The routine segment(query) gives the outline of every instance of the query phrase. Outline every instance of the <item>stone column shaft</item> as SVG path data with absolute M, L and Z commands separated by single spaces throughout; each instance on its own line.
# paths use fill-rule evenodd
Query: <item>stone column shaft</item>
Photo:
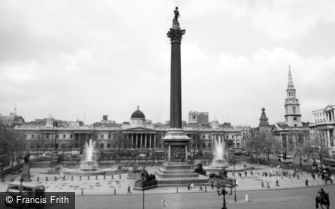
M 174 23 L 172 27 L 167 34 L 171 41 L 171 64 L 170 93 L 170 128 L 182 128 L 182 113 L 181 104 L 182 106 L 181 99 L 181 50 L 180 48 L 182 35 L 185 33 L 185 30 L 181 30 L 179 27 L 179 23 L 177 24 Z

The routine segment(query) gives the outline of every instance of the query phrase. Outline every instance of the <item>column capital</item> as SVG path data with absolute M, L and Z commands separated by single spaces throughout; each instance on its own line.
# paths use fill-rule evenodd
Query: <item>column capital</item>
M 180 28 L 176 29 L 170 28 L 170 29 L 167 34 L 168 38 L 169 37 L 172 44 L 175 43 L 181 43 L 182 35 L 186 34 L 185 33 L 185 30 L 183 29 L 178 29 Z

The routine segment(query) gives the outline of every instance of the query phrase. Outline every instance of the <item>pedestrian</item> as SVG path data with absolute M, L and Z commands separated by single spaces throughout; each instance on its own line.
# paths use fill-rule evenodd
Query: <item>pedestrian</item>
M 201 185 L 199 188 L 200 191 L 203 191 L 203 189 Z
M 214 189 L 214 185 L 212 181 L 211 183 L 211 185 L 212 191 Z
M 305 182 L 306 187 L 308 187 L 308 179 L 306 179 Z
M 264 189 L 264 182 L 262 180 L 261 185 Z
M 245 171 L 245 178 L 247 175 L 247 171 Z
M 128 188 L 128 194 L 131 194 L 131 189 L 129 185 Z
M 276 186 L 279 186 L 279 182 L 277 178 L 276 182 Z

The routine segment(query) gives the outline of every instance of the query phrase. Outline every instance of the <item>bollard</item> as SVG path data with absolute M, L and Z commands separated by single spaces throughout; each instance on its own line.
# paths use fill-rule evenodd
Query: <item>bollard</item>
M 81 188 L 81 196 L 83 196 L 83 190 L 85 189 Z
M 247 193 L 245 196 L 245 201 L 248 202 L 249 202 L 248 195 Z

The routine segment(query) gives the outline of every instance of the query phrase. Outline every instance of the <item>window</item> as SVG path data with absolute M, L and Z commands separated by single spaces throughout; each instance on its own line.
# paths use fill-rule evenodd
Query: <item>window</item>
M 34 138 L 34 135 L 32 133 L 31 138 Z
M 297 119 L 297 117 L 294 117 L 293 120 L 296 121 Z
M 293 113 L 296 113 L 296 108 L 297 107 L 293 106 Z
M 72 138 L 72 134 L 70 134 L 70 138 Z
M 105 148 L 104 147 L 104 143 L 101 143 L 101 149 Z
M 66 135 L 64 133 L 63 138 L 66 138 Z
M 111 137 L 111 134 L 108 134 L 108 139 L 112 138 Z

